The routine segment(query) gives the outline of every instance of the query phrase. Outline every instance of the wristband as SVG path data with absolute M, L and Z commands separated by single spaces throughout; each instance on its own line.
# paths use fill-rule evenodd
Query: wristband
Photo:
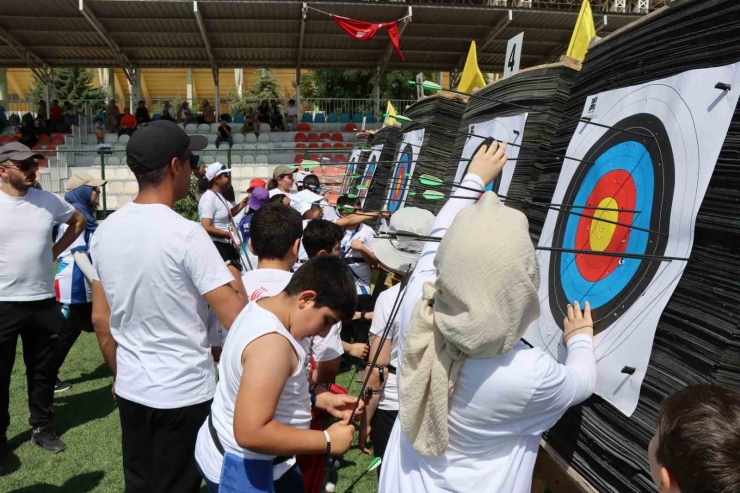
M 316 395 L 312 390 L 310 393 L 311 405 L 311 406 L 313 409 L 316 405 Z
M 330 455 L 331 451 L 331 441 L 329 433 L 325 430 L 323 430 L 324 435 L 326 440 L 326 455 Z

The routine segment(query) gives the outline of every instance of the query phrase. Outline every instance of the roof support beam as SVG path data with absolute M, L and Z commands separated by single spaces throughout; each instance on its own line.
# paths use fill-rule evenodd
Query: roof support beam
M 374 86 L 376 90 L 379 90 L 381 80 L 385 72 L 393 50 L 393 44 L 390 39 L 384 53 L 378 65 L 374 81 Z M 412 21 L 412 7 L 408 6 L 408 15 L 402 19 L 401 23 L 398 27 L 398 36 L 400 38 L 407 25 Z
M 0 29 L 0 39 L 8 45 L 18 56 L 22 60 L 29 65 L 32 71 L 37 78 L 46 84 L 51 83 L 51 78 L 49 65 L 19 42 L 7 31 L 1 28 Z
M 297 59 L 297 63 L 296 68 L 300 71 L 302 63 L 303 55 L 303 48 L 305 31 L 306 21 L 307 23 L 308 8 L 307 3 L 304 2 L 302 8 L 301 21 L 299 37 Z
M 135 75 L 133 66 L 121 49 L 90 9 L 85 7 L 84 0 L 79 0 L 79 10 L 87 21 L 93 28 L 101 38 L 109 47 L 118 61 L 124 72 L 129 83 L 135 85 Z
M 211 67 L 215 86 L 219 86 L 219 72 L 213 52 L 201 14 L 198 8 L 198 4 L 197 0 L 193 0 L 193 10 L 203 43 L 204 43 Z

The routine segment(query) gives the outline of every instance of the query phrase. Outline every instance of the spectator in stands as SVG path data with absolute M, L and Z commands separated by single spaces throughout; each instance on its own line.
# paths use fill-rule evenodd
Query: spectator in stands
M 8 118 L 8 124 L 17 126 L 20 125 L 21 121 L 20 117 L 16 114 L 11 114 Z
M 299 170 L 296 167 L 287 165 L 280 165 L 275 168 L 273 172 L 273 178 L 269 181 L 267 189 L 269 190 L 271 198 L 272 197 L 277 194 L 289 195 L 297 192 L 292 189 L 294 182 L 294 174 Z
M 119 137 L 124 134 L 131 136 L 136 129 L 137 125 L 137 121 L 136 116 L 132 115 L 128 107 L 124 108 L 124 113 L 120 120 L 120 129 L 118 133 Z
M 161 112 L 160 119 L 163 120 L 175 121 L 175 118 L 173 116 L 174 109 L 171 106 L 170 101 L 165 101 Z
M 75 109 L 73 107 L 69 101 L 65 101 L 63 105 L 64 115 L 64 121 L 67 131 L 71 127 L 78 124 L 78 121 Z
M 272 99 L 270 104 L 271 104 L 270 110 L 271 120 L 271 127 L 276 130 L 285 130 L 283 122 L 283 116 L 278 105 L 276 99 Z
M 259 134 L 259 129 L 257 119 L 255 118 L 254 109 L 251 107 L 249 107 L 247 113 L 245 116 L 245 120 L 242 128 L 240 133 L 246 134 L 250 132 L 254 132 L 255 134 Z
M 210 124 L 216 122 L 216 117 L 214 108 L 210 105 L 208 100 L 203 100 L 201 107 L 201 113 L 198 117 L 198 123 L 201 124 L 205 123 Z
M 271 126 L 271 121 L 270 106 L 267 100 L 263 100 L 257 111 L 257 115 L 258 123 L 265 123 Z
M 34 147 L 38 140 L 35 127 L 33 121 L 29 121 L 24 119 L 21 125 L 21 137 L 19 140 L 20 143 L 30 148 Z
M 140 100 L 136 112 L 136 116 L 137 124 L 149 123 L 151 120 L 148 109 L 146 105 L 144 100 Z
M 27 378 L 32 443 L 39 445 L 48 453 L 59 453 L 67 447 L 52 429 L 54 388 L 56 373 L 54 358 L 58 337 L 65 320 L 60 304 L 55 300 L 53 259 L 69 247 L 86 228 L 86 221 L 82 213 L 56 195 L 34 189 L 38 164 L 35 160 L 44 158 L 20 143 L 10 143 L 0 147 L 0 264 L 0 463 L 10 451 L 6 434 L 10 423 L 9 408 L 11 374 L 16 356 L 18 336 L 21 338 Z M 70 226 L 53 247 L 51 244 L 52 229 L 57 222 Z
M 231 134 L 231 128 L 224 119 L 218 128 L 218 136 L 215 143 L 217 150 L 222 142 L 228 142 L 229 148 L 233 147 L 233 138 Z
M 59 379 L 59 371 L 72 347 L 82 331 L 93 333 L 92 318 L 92 267 L 89 255 L 89 246 L 98 224 L 95 214 L 100 200 L 100 188 L 106 184 L 105 180 L 95 178 L 87 173 L 76 173 L 68 180 L 64 200 L 82 213 L 87 221 L 85 232 L 57 257 L 58 266 L 55 276 L 55 285 L 56 301 L 66 306 L 69 310 L 66 321 L 59 335 L 55 365 L 57 369 L 55 393 L 62 392 L 71 389 L 72 385 Z M 57 224 L 53 230 L 53 238 L 55 242 L 62 238 L 68 227 L 64 224 Z
M 22 127 L 18 126 L 17 126 L 12 136 L 12 140 L 17 142 L 20 141 L 23 135 L 22 132 Z
M 107 110 L 105 114 L 106 118 L 106 130 L 110 132 L 114 132 L 118 129 L 120 116 L 120 111 L 114 99 L 111 99 L 108 106 Z
M 95 123 L 95 131 L 98 145 L 104 143 L 105 128 L 102 117 L 97 117 Z
M 298 110 L 296 106 L 296 102 L 293 98 L 288 101 L 288 105 L 284 112 L 286 122 L 291 130 L 297 129 L 298 124 Z
M 36 136 L 39 137 L 43 134 L 50 134 L 47 126 L 47 122 L 42 115 L 38 115 L 34 121 L 34 127 L 36 132 Z
M 701 492 L 724 493 L 737 492 L 740 485 L 740 393 L 717 385 L 691 385 L 666 397 L 660 408 L 656 432 L 648 447 L 648 457 L 652 478 L 661 493 Z
M 59 106 L 59 102 L 56 98 L 52 102 L 50 110 L 50 118 L 51 122 L 56 123 L 63 120 L 64 116 L 64 109 Z
M 178 112 L 177 122 L 185 125 L 190 123 L 193 119 L 192 113 L 189 107 L 189 103 L 186 101 L 182 102 Z
M 45 121 L 47 118 L 47 105 L 45 101 L 40 99 L 37 111 L 37 116 L 39 116 L 40 115 Z
M 0 106 L 0 130 L 1 130 L 9 123 L 5 114 L 5 108 L 2 106 Z

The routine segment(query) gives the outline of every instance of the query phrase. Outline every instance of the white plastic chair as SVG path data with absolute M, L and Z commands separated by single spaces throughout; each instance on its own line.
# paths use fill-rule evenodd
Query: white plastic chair
M 259 131 L 261 135 L 263 133 L 267 133 L 271 132 L 271 128 L 269 124 L 265 123 L 261 123 L 259 127 Z
M 196 124 L 191 123 L 186 125 L 184 129 L 186 133 L 190 134 L 194 134 L 198 132 L 198 125 Z
M 216 161 L 221 163 L 225 165 L 228 163 L 228 156 L 225 154 L 220 154 L 216 155 Z
M 233 140 L 235 144 L 242 144 L 246 142 L 246 139 L 244 134 L 240 133 L 236 133 L 232 132 L 232 134 Z
M 197 128 L 198 132 L 203 133 L 207 133 L 211 132 L 211 128 L 210 124 L 204 123 L 202 124 L 197 125 Z
M 232 158 L 231 156 L 232 161 L 232 165 L 240 165 L 242 164 L 242 160 L 240 155 L 238 155 L 232 154 Z
M 214 143 L 209 143 L 205 148 L 204 150 L 209 151 L 216 151 L 217 149 Z
M 134 194 L 138 193 L 139 190 L 138 183 L 134 181 L 127 181 L 124 185 L 124 193 L 130 194 Z
M 254 156 L 250 155 L 244 155 L 241 157 L 241 161 L 243 165 L 250 165 L 250 166 L 254 165 L 255 161 Z
M 257 142 L 257 136 L 253 133 L 249 133 L 245 135 L 245 142 L 248 144 L 256 144 Z
M 118 143 L 118 135 L 114 133 L 105 133 L 104 136 L 104 143 L 109 144 L 114 144 Z
M 260 143 L 267 143 L 271 142 L 270 136 L 269 134 L 261 133 L 257 139 L 257 142 Z
M 219 135 L 210 133 L 205 135 L 209 144 L 213 144 L 215 145 L 216 140 L 218 136 Z
M 266 165 L 268 162 L 268 158 L 265 154 L 260 154 L 255 157 L 255 163 L 259 165 Z
M 130 136 L 126 134 L 122 134 L 119 138 L 118 140 L 119 144 L 125 144 L 129 142 Z M 125 146 L 124 147 L 125 149 Z
M 201 160 L 202 162 L 207 165 L 215 162 L 215 159 L 213 155 L 206 155 L 201 158 Z
M 220 123 L 212 123 L 211 125 L 210 123 L 209 131 L 213 133 L 216 133 L 218 130 L 219 125 L 220 127 Z
M 106 162 L 106 166 L 119 166 L 120 164 L 120 158 L 116 156 L 107 156 L 105 162 Z

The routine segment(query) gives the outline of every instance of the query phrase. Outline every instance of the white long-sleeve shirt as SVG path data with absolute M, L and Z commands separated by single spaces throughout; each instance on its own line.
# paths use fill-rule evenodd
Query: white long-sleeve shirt
M 528 493 L 531 489 L 531 481 L 541 434 L 554 425 L 568 408 L 583 401 L 592 394 L 596 379 L 596 370 L 591 337 L 579 334 L 568 342 L 568 358 L 563 366 L 539 349 L 531 349 L 519 341 L 509 353 L 493 358 L 464 360 L 449 404 L 449 444 L 445 453 L 438 457 L 423 456 L 416 451 L 406 437 L 397 419 L 386 450 L 380 481 L 380 492 L 463 492 Z M 423 283 L 436 281 L 436 270 L 433 263 L 439 243 L 431 241 L 425 245 L 415 271 L 409 283 L 401 311 L 398 351 L 401 366 L 405 338 L 414 305 L 421 297 Z M 437 216 L 431 234 L 442 238 L 461 209 L 475 203 L 472 199 L 450 199 Z M 468 173 L 461 184 L 482 191 L 484 185 L 479 177 Z M 461 189 L 452 192 L 452 196 L 480 197 L 480 192 Z

